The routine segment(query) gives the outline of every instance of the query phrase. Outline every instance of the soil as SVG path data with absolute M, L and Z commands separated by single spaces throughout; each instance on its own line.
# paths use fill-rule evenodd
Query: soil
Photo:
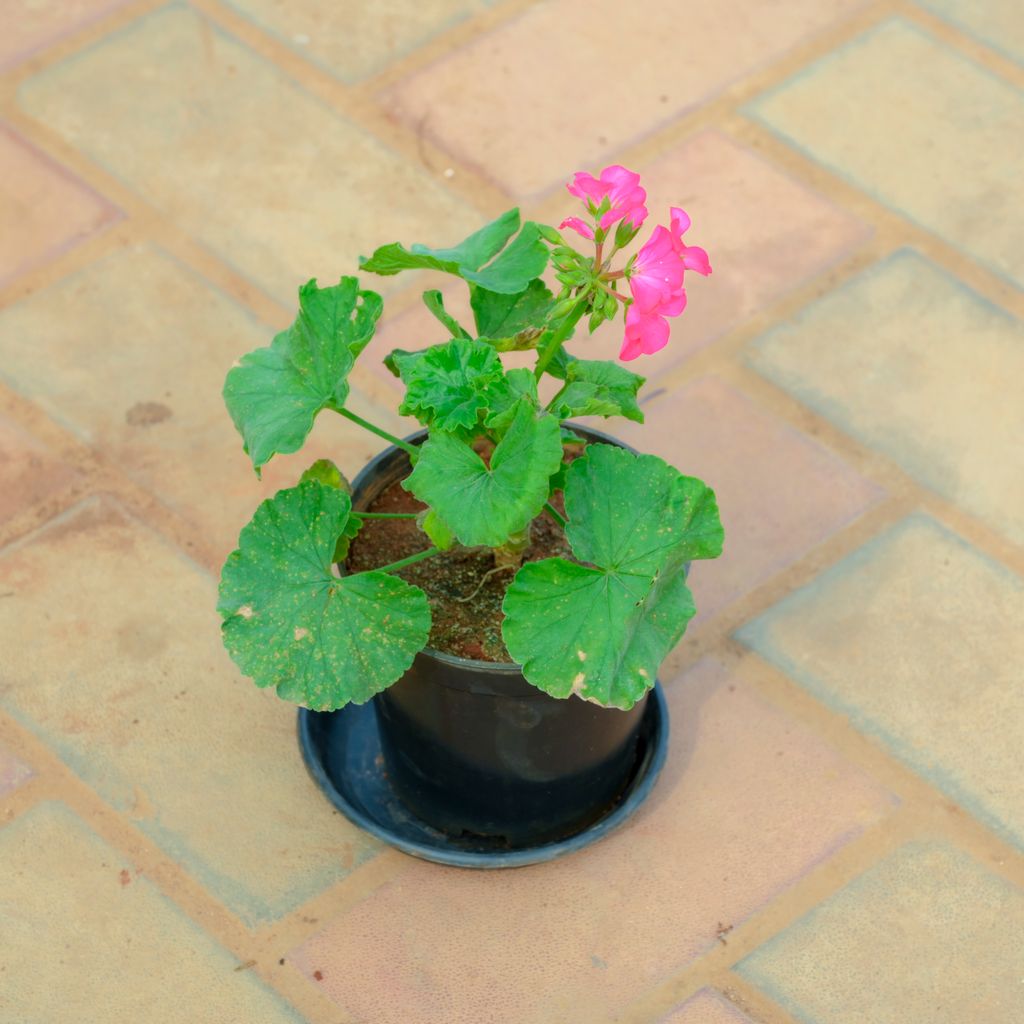
M 494 662 L 512 662 L 501 636 L 502 602 L 515 573 L 514 567 L 496 570 L 492 549 L 457 547 L 400 570 L 395 574 L 426 591 L 433 619 L 429 647 L 461 657 Z M 402 559 L 431 547 L 429 541 L 413 520 L 367 520 L 351 545 L 345 567 L 352 572 L 370 570 Z M 563 530 L 546 511 L 531 523 L 531 542 L 525 554 L 524 562 L 559 556 L 576 562 Z M 388 513 L 421 511 L 426 507 L 395 482 L 386 488 L 364 511 Z M 550 502 L 564 516 L 563 494 L 556 491 Z M 566 451 L 566 462 L 583 453 L 582 448 L 576 452 Z

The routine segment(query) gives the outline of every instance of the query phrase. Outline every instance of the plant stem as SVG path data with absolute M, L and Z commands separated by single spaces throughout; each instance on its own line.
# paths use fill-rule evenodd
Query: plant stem
M 407 452 L 415 460 L 419 453 L 418 448 L 398 438 L 347 409 L 343 407 L 335 410 L 343 416 L 374 434 L 388 441 L 395 446 Z
M 553 519 L 557 522 L 560 527 L 564 529 L 567 524 L 567 520 L 547 501 L 544 506 L 545 509 Z
M 386 520 L 391 519 L 413 519 L 417 518 L 418 513 L 374 513 L 353 511 L 351 514 L 359 518 L 366 519 Z
M 567 315 L 552 335 L 540 356 L 534 371 L 535 379 L 539 381 L 548 365 L 554 357 L 562 343 L 569 335 L 585 311 L 589 297 L 589 292 L 580 297 L 576 305 Z
M 395 571 L 425 559 L 441 552 L 437 547 L 431 547 L 423 551 L 385 566 L 378 567 L 371 571 L 380 572 L 384 572 Z
M 552 412 L 557 402 L 562 396 L 568 388 L 568 384 L 564 384 L 562 387 L 545 407 L 545 411 Z
M 627 301 L 626 297 L 610 288 L 602 280 L 598 280 L 598 284 L 603 291 L 611 295 L 616 299 L 624 303 Z

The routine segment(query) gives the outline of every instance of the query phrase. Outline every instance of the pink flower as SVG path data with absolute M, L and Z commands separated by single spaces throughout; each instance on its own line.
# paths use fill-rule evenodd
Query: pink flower
M 681 257 L 684 267 L 706 276 L 710 275 L 712 271 L 707 253 L 703 248 L 695 246 L 688 246 L 683 243 L 682 236 L 691 226 L 691 221 L 686 212 L 679 208 L 671 207 L 671 234 L 675 251 Z
M 712 272 L 707 252 L 699 247 L 685 245 L 682 238 L 692 222 L 681 208 L 671 208 L 671 228 L 656 227 L 649 240 L 639 251 L 628 278 L 633 300 L 626 312 L 626 330 L 620 356 L 626 362 L 642 354 L 651 354 L 666 346 L 669 335 L 668 317 L 680 315 L 686 307 L 686 294 L 683 285 L 685 271 L 691 270 L 706 276 Z
M 625 335 L 619 358 L 629 362 L 642 354 L 652 354 L 663 348 L 668 343 L 670 329 L 666 317 L 680 315 L 686 306 L 686 290 L 680 289 L 669 301 L 651 311 L 643 312 L 634 301 L 627 310 Z
M 581 219 L 577 217 L 568 217 L 559 224 L 559 229 L 569 228 L 575 231 L 583 237 L 589 240 L 594 240 L 594 232 L 592 228 Z
M 658 226 L 654 230 L 649 240 L 640 250 L 629 276 L 629 284 L 635 305 L 641 312 L 650 312 L 669 299 L 682 288 L 685 266 L 677 251 L 675 240 L 666 227 Z
M 645 206 L 646 192 L 639 184 L 640 176 L 619 165 L 612 165 L 602 170 L 599 180 L 585 172 L 577 172 L 572 183 L 567 185 L 568 192 L 585 201 L 594 209 L 607 197 L 612 207 L 601 216 L 600 226 L 603 231 L 619 220 L 624 220 L 635 228 L 639 228 L 645 219 L 648 212 Z

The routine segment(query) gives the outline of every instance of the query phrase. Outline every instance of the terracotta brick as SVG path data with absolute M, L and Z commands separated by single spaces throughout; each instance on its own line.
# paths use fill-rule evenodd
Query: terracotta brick
M 472 9 L 472 3 L 465 0 L 419 0 L 414 4 L 385 0 L 364 4 L 339 4 L 330 0 L 299 0 L 295 2 L 280 0 L 227 0 L 231 5 L 295 50 L 344 81 L 354 82 L 376 72 L 465 18 Z
M 5 226 L 0 238 L 0 285 L 69 249 L 119 217 L 113 207 L 40 152 L 0 123 L 0 222 Z
M 752 1024 L 749 1018 L 720 995 L 712 990 L 704 989 L 699 992 L 678 1009 L 663 1020 L 662 1024 Z
M 50 44 L 87 25 L 123 4 L 125 0 L 9 0 L 4 6 L 4 31 L 0 43 L 0 68 L 12 65 Z
M 644 425 L 616 421 L 612 432 L 642 451 L 656 453 L 688 475 L 699 477 L 715 490 L 725 531 L 725 553 L 716 561 L 695 563 L 690 575 L 701 619 L 708 616 L 763 582 L 862 513 L 881 497 L 882 491 L 826 449 L 759 408 L 746 397 L 714 377 L 703 377 L 646 404 Z
M 924 840 L 906 846 L 875 866 L 743 961 L 737 969 L 785 1007 L 797 1020 L 846 1024 L 893 1021 L 903 1024 L 962 1024 L 966 1021 L 1017 1022 L 1022 1021 L 1021 980 L 1024 975 L 1024 893 L 944 841 Z
M 739 922 L 890 808 L 890 797 L 794 721 L 760 699 L 719 664 L 708 660 L 667 686 L 672 712 L 672 750 L 655 794 L 631 824 L 595 846 L 553 863 L 503 872 L 472 872 L 410 861 L 403 873 L 328 925 L 288 957 L 354 1020 L 402 1024 L 549 1024 L 553 1021 L 604 1021 L 718 942 L 718 928 Z
M 40 506 L 81 483 L 81 476 L 76 470 L 59 459 L 43 444 L 7 418 L 0 416 L 0 525 L 22 512 L 34 507 Z M 0 352 L 4 346 L 0 340 Z
M 1024 208 L 1020 202 L 1020 164 L 1018 139 L 1024 136 L 1024 97 L 1018 89 L 907 21 L 894 18 L 813 64 L 750 105 L 748 111 L 805 152 L 888 205 L 1016 283 L 1024 285 L 1024 250 L 1019 241 L 1024 227 Z
M 1024 545 L 1024 446 L 1011 440 L 1024 437 L 1024 404 L 1020 400 L 1020 383 L 1024 378 L 1024 323 L 912 251 L 906 249 L 841 286 L 756 342 L 748 356 L 755 367 L 867 445 L 886 453 L 918 480 L 987 521 Z
M 0 745 L 0 797 L 11 792 L 23 783 L 34 774 L 30 767 L 17 758 L 7 749 Z
M 269 1024 L 300 1024 L 300 1017 L 250 971 L 239 972 L 236 958 L 219 946 L 140 873 L 62 805 L 41 804 L 0 830 L 0 889 L 4 914 L 3 1000 L 5 1019 L 20 1024 L 109 1024 L 114 1021 L 159 1021 L 163 1024 L 193 1024 L 198 1019 L 214 1024 L 254 1021 Z
M 238 533 L 262 499 L 296 482 L 302 470 L 318 457 L 331 457 L 351 476 L 384 442 L 335 415 L 327 413 L 302 452 L 274 459 L 258 481 L 221 398 L 224 376 L 245 351 L 269 344 L 275 332 L 161 250 L 143 245 L 121 250 L 0 312 L 0 348 L 4 372 L 13 385 L 172 507 L 194 526 L 196 539 L 219 560 L 235 546 Z M 380 409 L 356 389 L 349 402 L 352 409 L 391 430 L 402 429 L 394 410 Z
M 694 221 L 686 237 L 688 244 L 702 244 L 709 252 L 714 274 L 706 279 L 691 273 L 687 279 L 688 305 L 682 317 L 673 320 L 670 344 L 659 353 L 634 360 L 628 367 L 650 379 L 763 309 L 767 305 L 837 261 L 868 236 L 870 229 L 770 164 L 717 132 L 709 131 L 693 137 L 647 166 L 637 168 L 647 189 L 650 216 L 637 240 L 644 243 L 656 223 L 668 224 L 670 206 L 682 206 Z M 624 332 L 622 317 L 601 327 L 592 338 L 582 328 L 570 349 L 587 358 L 617 358 Z M 567 196 L 566 211 L 576 201 Z
M 279 916 L 341 877 L 376 851 L 379 845 L 336 814 L 306 774 L 295 739 L 295 708 L 258 689 L 237 673 L 220 645 L 214 583 L 182 555 L 106 501 L 93 498 L 24 541 L 0 552 L 0 574 L 12 595 L 0 601 L 0 636 L 20 638 L 5 647 L 0 707 L 28 726 L 111 805 L 134 820 L 138 827 L 248 923 Z
M 915 515 L 870 543 L 739 631 L 739 637 L 817 696 L 843 714 L 972 813 L 1024 849 L 1024 773 L 1021 768 L 1020 738 L 1024 731 L 1024 693 L 1020 685 L 1020 667 L 1024 662 L 1024 580 L 924 515 Z
M 624 146 L 656 129 L 861 5 L 857 0 L 792 0 L 783 6 L 736 0 L 726 15 L 720 7 L 677 3 L 649 4 L 643 10 L 642 42 L 630 33 L 623 7 L 612 0 L 554 0 L 530 7 L 525 13 L 405 80 L 384 99 L 394 113 L 516 196 L 534 196 L 582 167 L 592 168 Z
M 134 22 L 84 52 L 29 79 L 18 93 L 23 107 L 130 186 L 163 213 L 273 295 L 290 302 L 297 286 L 311 277 L 326 281 L 357 270 L 357 256 L 395 239 L 448 245 L 478 227 L 478 217 L 423 173 L 305 91 L 283 73 L 190 8 L 173 3 Z

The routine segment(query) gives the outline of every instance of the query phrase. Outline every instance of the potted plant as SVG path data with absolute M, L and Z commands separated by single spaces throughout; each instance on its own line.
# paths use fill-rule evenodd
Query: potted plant
M 313 280 L 300 288 L 298 317 L 267 346 L 247 354 L 227 375 L 223 396 L 257 474 L 274 454 L 299 451 L 320 412 L 336 413 L 392 443 L 350 484 L 332 462 L 315 462 L 297 483 L 261 503 L 223 567 L 219 603 L 225 647 L 245 674 L 313 713 L 337 713 L 372 700 L 387 783 L 410 814 L 445 835 L 490 839 L 511 850 L 556 841 L 583 830 L 617 803 L 630 780 L 657 670 L 696 611 L 685 579 L 690 561 L 720 555 L 723 535 L 713 491 L 654 456 L 634 453 L 604 434 L 570 423 L 574 416 L 644 418 L 636 400 L 645 379 L 613 361 L 585 359 L 565 347 L 584 316 L 590 330 L 624 313 L 622 360 L 628 362 L 667 344 L 670 318 L 685 308 L 684 274 L 712 272 L 704 249 L 683 243 L 690 219 L 676 207 L 634 256 L 620 260 L 648 215 L 638 175 L 614 165 L 595 178 L 581 171 L 567 188 L 585 207 L 554 230 L 509 211 L 450 249 L 386 244 L 360 263 L 363 272 L 386 275 L 430 269 L 460 278 L 468 285 L 474 324 L 464 326 L 446 311 L 439 290 L 424 291 L 423 300 L 450 337 L 424 348 L 393 351 L 384 362 L 407 388 L 399 412 L 416 417 L 424 429 L 407 439 L 396 438 L 347 409 L 348 374 L 373 335 L 384 301 L 350 275 L 323 289 Z M 502 354 L 535 352 L 533 368 L 507 368 Z M 566 243 L 565 228 L 592 244 L 585 254 Z M 558 294 L 541 278 L 551 265 Z

